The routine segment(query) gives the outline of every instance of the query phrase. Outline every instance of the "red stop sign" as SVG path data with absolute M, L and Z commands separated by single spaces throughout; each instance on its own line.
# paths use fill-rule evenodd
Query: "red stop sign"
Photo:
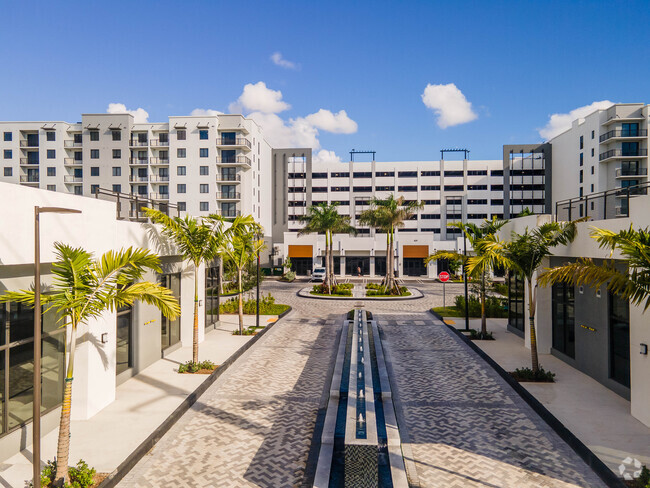
M 438 277 L 441 282 L 446 282 L 450 279 L 450 275 L 448 272 L 444 271 L 440 273 Z

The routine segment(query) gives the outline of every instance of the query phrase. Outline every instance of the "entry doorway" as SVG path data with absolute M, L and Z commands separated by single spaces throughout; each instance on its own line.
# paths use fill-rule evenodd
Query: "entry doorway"
M 423 258 L 403 258 L 403 263 L 404 275 L 409 276 L 423 276 L 427 274 L 426 265 Z
M 180 343 L 180 316 L 173 320 L 167 318 L 161 314 L 161 350 L 163 351 L 175 345 Z M 175 297 L 180 301 L 180 297 L 181 277 L 179 273 L 161 275 L 160 280 L 161 285 L 170 289 Z
M 359 272 L 359 267 L 361 270 L 361 276 L 368 276 L 370 272 L 370 257 L 366 257 L 346 256 L 346 275 L 354 276 L 358 276 Z
M 291 260 L 292 266 L 292 270 L 298 275 L 306 276 L 311 274 L 313 267 L 313 258 L 304 258 L 292 257 Z
M 383 256 L 379 257 L 375 257 L 375 276 L 384 276 L 386 275 L 387 265 L 387 257 Z

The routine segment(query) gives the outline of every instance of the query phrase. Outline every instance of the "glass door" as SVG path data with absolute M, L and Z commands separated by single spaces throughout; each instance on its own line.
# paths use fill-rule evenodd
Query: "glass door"
M 119 308 L 117 314 L 117 327 L 116 364 L 116 374 L 119 374 L 132 367 L 132 306 Z
M 161 347 L 163 351 L 168 348 L 180 342 L 180 316 L 174 320 L 170 320 L 161 314 Z M 160 279 L 160 284 L 170 289 L 175 297 L 180 301 L 180 273 L 162 275 Z

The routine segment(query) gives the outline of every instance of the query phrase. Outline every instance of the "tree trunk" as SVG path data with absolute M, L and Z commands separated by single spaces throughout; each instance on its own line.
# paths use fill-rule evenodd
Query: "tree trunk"
M 193 349 L 193 363 L 198 363 L 199 359 L 199 344 L 198 346 L 199 338 L 198 311 L 198 265 L 194 263 L 195 272 L 194 273 L 194 305 L 193 328 L 193 341 L 192 345 Z
M 61 413 L 57 447 L 57 466 L 54 478 L 54 486 L 58 486 L 62 487 L 69 481 L 68 470 L 69 459 L 70 437 L 71 398 L 74 367 L 74 358 L 76 347 L 76 325 L 74 322 L 71 327 L 70 351 L 64 389 L 62 409 Z
M 539 369 L 538 354 L 537 347 L 535 323 L 535 308 L 536 310 L 535 295 L 532 286 L 532 280 L 528 278 L 527 283 L 529 290 L 529 311 L 530 333 L 531 358 L 532 362 L 532 369 L 534 373 L 538 373 Z
M 239 302 L 238 306 L 239 322 L 239 327 L 240 335 L 243 336 L 243 301 L 242 278 L 242 270 L 240 267 L 238 270 L 238 280 Z
M 331 233 L 330 236 L 330 270 L 331 274 L 330 283 L 332 287 L 336 286 L 337 282 L 334 271 L 333 247 L 333 233 Z
M 325 263 L 326 273 L 324 280 L 324 287 L 328 292 L 331 296 L 331 286 L 332 288 L 330 273 L 329 249 L 329 231 L 325 231 L 325 254 L 324 259 Z
M 399 295 L 399 289 L 396 282 L 395 275 L 394 264 L 395 266 L 394 255 L 394 229 L 391 228 L 389 231 L 389 245 L 390 265 L 387 271 L 386 290 L 388 294 L 395 294 Z
M 486 290 L 485 277 L 485 273 L 482 273 L 481 292 L 481 334 L 483 339 L 485 339 L 487 335 L 486 312 Z

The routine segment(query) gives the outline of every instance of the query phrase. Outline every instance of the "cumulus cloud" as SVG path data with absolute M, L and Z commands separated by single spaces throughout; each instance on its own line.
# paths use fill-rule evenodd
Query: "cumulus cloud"
M 315 149 L 320 148 L 320 143 L 318 139 L 318 130 L 303 118 L 285 120 L 276 114 L 272 114 L 259 112 L 253 112 L 247 115 L 261 126 L 264 132 L 265 137 L 273 147 L 309 147 Z
M 211 109 L 204 109 L 196 108 L 189 114 L 192 116 L 212 116 L 221 115 L 224 113 L 219 111 Z
M 229 109 L 231 113 L 243 112 L 245 110 L 270 114 L 278 113 L 289 109 L 291 106 L 282 100 L 282 91 L 269 89 L 264 82 L 261 81 L 255 84 L 250 83 L 245 85 L 242 93 L 236 102 L 230 104 Z
M 349 118 L 345 110 L 342 110 L 335 114 L 329 110 L 321 109 L 317 112 L 309 115 L 304 118 L 315 127 L 329 132 L 347 134 L 355 133 L 357 131 L 358 127 L 357 123 Z
M 275 65 L 288 69 L 296 70 L 299 69 L 299 65 L 291 61 L 284 59 L 280 52 L 275 52 L 269 57 Z
M 322 149 L 313 155 L 313 163 L 341 163 L 342 161 L 340 157 L 336 155 L 334 151 L 324 150 L 326 149 Z
M 614 103 L 608 100 L 604 100 L 602 101 L 596 101 L 589 105 L 582 106 L 572 110 L 567 113 L 556 113 L 551 115 L 545 127 L 538 130 L 540 136 L 547 140 L 551 139 L 563 132 L 571 127 L 574 120 L 587 116 L 595 111 L 609 108 Z
M 443 129 L 453 126 L 470 122 L 478 118 L 478 114 L 473 111 L 472 104 L 468 101 L 463 93 L 452 83 L 449 84 L 427 85 L 421 97 L 423 102 L 426 107 L 434 111 L 437 118 L 437 123 L 439 127 Z
M 130 110 L 126 108 L 125 104 L 119 103 L 109 103 L 107 110 L 107 113 L 113 114 L 124 113 L 128 113 L 134 116 L 134 123 L 144 123 L 148 122 L 149 113 L 142 108 L 138 108 L 134 110 Z

